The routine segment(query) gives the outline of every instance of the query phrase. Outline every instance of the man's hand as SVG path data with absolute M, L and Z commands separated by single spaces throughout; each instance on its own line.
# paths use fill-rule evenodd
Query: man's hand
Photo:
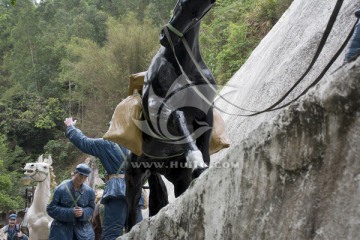
M 74 216 L 77 217 L 81 217 L 83 214 L 83 209 L 80 207 L 75 207 L 74 210 Z
M 76 124 L 77 120 L 73 120 L 73 118 L 71 117 L 67 118 L 66 118 L 64 122 L 66 126 L 72 126 Z

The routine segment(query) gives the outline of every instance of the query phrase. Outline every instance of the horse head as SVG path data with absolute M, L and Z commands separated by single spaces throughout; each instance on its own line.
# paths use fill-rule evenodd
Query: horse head
M 38 161 L 33 163 L 26 163 L 25 167 L 24 168 L 24 175 L 31 178 L 36 182 L 43 182 L 50 174 L 51 167 L 52 163 L 52 159 L 50 155 L 49 156 L 48 158 L 43 158 L 43 155 L 41 155 L 38 159 Z
M 178 44 L 183 35 L 200 21 L 211 8 L 215 0 L 179 0 L 175 6 L 173 11 L 173 15 L 169 22 L 164 27 L 170 29 L 170 36 L 171 40 L 174 45 Z M 160 42 L 164 47 L 168 47 L 169 43 L 163 28 L 160 35 Z

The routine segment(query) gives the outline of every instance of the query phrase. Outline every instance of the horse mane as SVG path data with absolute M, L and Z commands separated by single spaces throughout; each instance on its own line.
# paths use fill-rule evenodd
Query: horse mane
M 56 179 L 55 181 L 56 175 L 54 173 L 53 168 L 51 165 L 49 168 L 50 172 L 49 170 L 50 176 L 50 189 L 52 190 L 57 186 Z

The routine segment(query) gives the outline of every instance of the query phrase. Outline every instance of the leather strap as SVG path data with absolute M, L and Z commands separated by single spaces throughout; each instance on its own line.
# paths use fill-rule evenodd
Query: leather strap
M 122 179 L 125 178 L 125 174 L 110 174 L 109 177 L 109 179 L 118 178 Z

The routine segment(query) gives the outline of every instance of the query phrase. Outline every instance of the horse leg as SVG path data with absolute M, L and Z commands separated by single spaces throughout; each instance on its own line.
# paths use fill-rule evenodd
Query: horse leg
M 148 181 L 150 190 L 149 199 L 149 216 L 153 216 L 157 214 L 160 210 L 162 208 L 168 204 L 168 196 L 167 189 L 163 180 L 160 174 L 157 173 L 153 173 L 149 176 Z
M 173 183 L 174 187 L 174 193 L 175 197 L 178 197 L 179 196 L 187 190 L 192 180 L 191 175 L 191 169 L 187 168 L 171 168 L 170 170 L 165 176 L 169 181 Z
M 197 178 L 202 172 L 208 168 L 203 159 L 203 156 L 197 145 L 196 146 L 195 141 L 191 135 L 191 134 L 187 126 L 188 126 L 185 116 L 183 111 L 178 110 L 174 112 L 176 113 L 174 118 L 177 127 L 178 126 L 179 133 L 186 137 L 187 146 L 185 150 L 185 154 L 187 165 L 192 168 L 193 178 Z
M 142 167 L 136 168 L 132 167 L 131 163 L 127 166 L 126 173 L 126 198 L 128 206 L 127 217 L 127 232 L 131 230 L 131 229 L 137 222 L 137 213 L 138 203 L 141 196 L 141 189 L 144 181 L 145 169 L 141 168 Z M 132 156 L 131 161 L 135 158 L 133 157 Z
M 202 153 L 204 161 L 208 166 L 210 163 L 210 145 L 211 133 L 212 129 L 209 129 L 196 140 L 196 144 Z M 213 115 L 213 110 L 212 108 L 208 110 L 205 121 L 210 125 L 208 126 L 213 126 L 213 120 L 214 122 Z

